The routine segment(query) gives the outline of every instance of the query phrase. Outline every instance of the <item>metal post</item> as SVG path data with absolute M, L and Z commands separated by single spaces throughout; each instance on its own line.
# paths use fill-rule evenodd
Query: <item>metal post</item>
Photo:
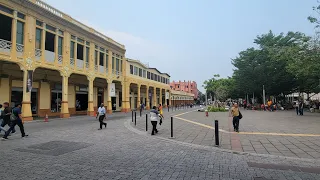
M 219 146 L 219 131 L 218 120 L 215 120 L 215 146 Z
M 136 127 L 136 112 L 133 114 L 135 115 L 134 119 L 135 125 Z
M 173 138 L 173 117 L 171 117 L 171 138 Z
M 168 113 L 170 108 L 169 106 L 170 105 L 167 105 L 168 109 Z
M 134 119 L 134 112 L 132 110 L 132 123 Z
M 148 114 L 146 114 L 146 131 L 148 131 Z

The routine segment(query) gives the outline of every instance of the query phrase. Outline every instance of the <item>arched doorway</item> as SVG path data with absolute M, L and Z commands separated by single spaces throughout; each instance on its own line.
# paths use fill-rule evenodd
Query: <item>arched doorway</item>
M 89 90 L 88 84 L 88 80 L 86 76 L 81 74 L 76 74 L 74 73 L 70 75 L 69 79 L 68 94 L 69 92 L 68 97 L 69 111 L 70 115 L 87 115 L 88 108 Z

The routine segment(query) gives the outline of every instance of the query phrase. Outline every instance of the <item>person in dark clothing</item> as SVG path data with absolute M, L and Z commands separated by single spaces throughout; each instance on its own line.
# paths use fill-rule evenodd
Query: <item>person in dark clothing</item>
M 302 100 L 299 104 L 299 113 L 302 117 L 303 113 L 303 111 L 304 105 Z
M 25 134 L 24 128 L 22 120 L 21 111 L 21 104 L 17 104 L 15 108 L 13 109 L 11 114 L 10 117 L 11 122 L 9 130 L 6 132 L 2 139 L 5 140 L 9 138 L 7 138 L 10 133 L 14 128 L 17 124 L 19 126 L 22 138 L 23 137 L 29 136 Z
M 1 116 L 1 117 L 3 120 L 1 124 L 1 127 L 5 127 L 5 125 L 8 125 L 10 128 L 11 120 L 10 122 L 10 117 L 12 110 L 13 109 L 9 107 L 9 103 L 8 102 L 4 102 L 6 103 L 3 103 L 4 110 L 2 111 Z M 11 133 L 15 133 L 15 129 L 14 127 Z

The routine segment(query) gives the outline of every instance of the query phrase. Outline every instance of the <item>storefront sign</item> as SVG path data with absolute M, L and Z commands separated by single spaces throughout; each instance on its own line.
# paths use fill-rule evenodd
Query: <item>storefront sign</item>
M 166 99 L 169 99 L 169 92 L 166 92 L 165 97 L 166 95 Z
M 115 84 L 116 83 L 111 83 L 109 91 L 109 95 L 112 97 L 116 97 Z
M 27 93 L 32 91 L 33 76 L 33 70 L 28 70 L 27 77 L 27 84 L 26 91 Z

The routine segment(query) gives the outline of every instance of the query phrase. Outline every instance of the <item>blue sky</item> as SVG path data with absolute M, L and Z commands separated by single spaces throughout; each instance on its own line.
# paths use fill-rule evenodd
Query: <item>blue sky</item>
M 271 30 L 276 33 L 291 31 L 300 31 L 312 36 L 314 32 L 313 25 L 307 21 L 307 16 L 314 14 L 311 7 L 316 5 L 317 0 L 197 0 L 150 0 L 53 0 L 44 0 L 49 4 L 76 19 L 92 27 L 126 46 L 126 57 L 140 60 L 145 63 L 149 63 L 150 67 L 156 67 L 162 72 L 168 72 L 171 76 L 171 80 L 195 80 L 198 84 L 199 90 L 204 91 L 201 86 L 206 79 L 212 78 L 214 74 L 219 74 L 223 77 L 231 76 L 233 67 L 230 59 L 237 56 L 238 52 L 254 45 L 253 40 L 256 36 Z

